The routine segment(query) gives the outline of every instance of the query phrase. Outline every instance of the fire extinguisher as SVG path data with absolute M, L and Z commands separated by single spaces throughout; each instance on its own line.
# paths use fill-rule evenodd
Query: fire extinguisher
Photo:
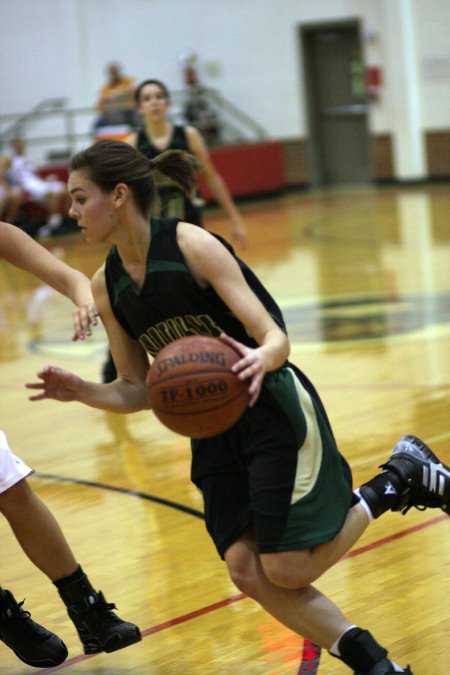
M 379 101 L 380 92 L 382 85 L 382 72 L 380 66 L 366 66 L 366 83 L 367 97 L 369 101 L 374 102 Z

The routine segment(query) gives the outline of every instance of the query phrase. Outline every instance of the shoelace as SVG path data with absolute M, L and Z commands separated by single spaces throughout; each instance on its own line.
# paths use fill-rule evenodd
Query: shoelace
M 31 619 L 31 614 L 29 611 L 22 609 L 25 599 L 16 605 L 18 606 L 17 613 L 21 619 L 25 621 L 25 625 L 30 635 L 42 637 L 40 638 L 45 639 L 50 635 L 49 631 L 39 624 L 35 622 Z M 14 613 L 10 610 L 11 612 L 10 617 Z
M 414 507 L 417 511 L 424 511 L 428 508 L 432 508 L 436 507 L 440 508 L 445 512 L 448 505 L 442 504 L 438 496 L 435 496 L 431 495 L 423 489 L 416 488 L 414 489 L 409 489 L 408 500 L 412 499 L 413 501 L 419 500 L 423 497 L 425 499 L 430 503 L 428 505 L 420 504 L 407 504 L 401 511 L 402 515 L 406 515 L 409 510 Z
M 84 606 L 81 612 L 80 612 L 83 617 L 87 615 L 89 612 L 93 611 L 97 613 L 103 611 L 101 610 L 106 610 L 110 619 L 118 619 L 114 614 L 109 614 L 112 610 L 117 609 L 115 604 L 106 602 L 103 596 L 98 595 L 98 599 L 92 604 L 86 601 Z
M 406 515 L 409 510 L 413 507 L 420 511 L 424 511 L 428 508 L 439 508 L 449 515 L 450 504 L 446 503 L 443 503 L 441 497 L 435 494 L 430 494 L 430 491 L 422 488 L 408 486 L 400 497 L 404 497 L 406 493 L 408 501 L 412 500 L 416 501 L 422 499 L 429 501 L 428 505 L 418 504 L 406 504 L 401 510 L 402 515 Z M 389 461 L 381 465 L 378 467 L 387 470 L 391 469 L 398 473 L 395 468 L 390 466 Z M 436 460 L 435 464 L 439 466 L 443 466 L 429 449 L 427 454 Z M 406 456 L 404 459 L 408 459 Z

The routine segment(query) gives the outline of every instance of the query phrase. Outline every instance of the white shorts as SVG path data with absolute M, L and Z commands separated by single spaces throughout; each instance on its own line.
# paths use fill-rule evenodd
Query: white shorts
M 24 478 L 28 476 L 35 471 L 29 467 L 19 458 L 14 455 L 9 447 L 5 433 L 0 430 L 0 494 L 4 492 Z
M 45 180 L 33 175 L 28 175 L 24 181 L 23 186 L 26 192 L 30 194 L 33 198 L 38 200 L 46 197 L 51 193 L 58 194 L 62 194 L 65 189 L 64 183 L 56 179 L 50 178 Z

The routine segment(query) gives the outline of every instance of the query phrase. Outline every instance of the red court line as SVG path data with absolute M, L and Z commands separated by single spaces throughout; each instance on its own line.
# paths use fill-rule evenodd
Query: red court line
M 448 515 L 440 515 L 426 522 L 415 525 L 391 535 L 356 549 L 351 550 L 343 556 L 342 560 L 356 556 L 383 545 L 391 542 L 418 531 L 426 528 L 437 523 L 448 519 Z
M 146 637 L 212 612 L 245 599 L 247 596 L 241 592 L 225 599 L 198 609 L 175 618 L 146 629 L 142 632 L 142 636 Z M 357 556 L 411 534 L 431 526 L 448 519 L 447 515 L 443 514 L 427 521 L 410 527 L 361 547 L 351 550 L 341 558 L 341 561 L 353 557 Z M 50 668 L 42 669 L 36 672 L 41 674 L 58 672 L 71 666 L 95 657 L 96 655 L 87 655 L 83 654 L 66 660 L 63 664 L 54 668 Z

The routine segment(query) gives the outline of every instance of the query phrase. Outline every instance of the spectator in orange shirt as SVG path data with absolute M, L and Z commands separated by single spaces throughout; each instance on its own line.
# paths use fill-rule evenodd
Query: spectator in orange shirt
M 134 129 L 136 122 L 136 115 L 134 98 L 135 78 L 124 75 L 120 64 L 113 62 L 108 65 L 106 69 L 108 77 L 107 83 L 101 88 L 97 103 L 97 108 L 100 114 L 95 124 L 96 131 L 102 127 L 111 127 L 116 126 L 127 127 L 126 131 L 129 132 Z

